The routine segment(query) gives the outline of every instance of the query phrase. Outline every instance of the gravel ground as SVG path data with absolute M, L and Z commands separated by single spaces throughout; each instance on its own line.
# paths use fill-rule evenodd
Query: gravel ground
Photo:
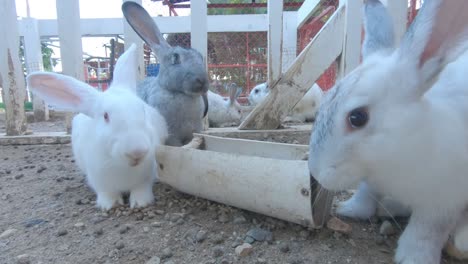
M 343 233 L 328 229 L 312 230 L 293 224 L 216 203 L 181 193 L 166 185 L 158 183 L 154 185 L 156 200 L 154 204 L 141 210 L 132 210 L 125 206 L 115 208 L 108 212 L 102 212 L 95 207 L 95 195 L 85 182 L 84 177 L 75 166 L 69 145 L 39 145 L 35 146 L 1 146 L 0 159 L 0 263 L 168 263 L 296 263 L 391 263 L 400 229 L 393 220 L 384 222 L 380 219 L 372 219 L 366 222 L 356 222 L 344 219 L 351 229 Z M 62 120 L 30 125 L 37 129 L 64 128 Z M 460 263 L 445 258 L 443 263 Z M 404 222 L 397 223 L 404 228 Z M 385 235 L 380 234 L 381 226 Z M 348 196 L 344 192 L 340 198 Z

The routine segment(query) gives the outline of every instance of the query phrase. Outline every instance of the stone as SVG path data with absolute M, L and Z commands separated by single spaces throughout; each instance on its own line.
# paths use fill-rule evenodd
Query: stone
M 251 244 L 247 243 L 243 243 L 243 244 L 236 247 L 235 250 L 236 255 L 241 256 L 239 257 L 244 257 L 250 255 L 253 251 L 253 246 Z
M 336 217 L 332 217 L 327 223 L 326 225 L 328 229 L 344 234 L 350 234 L 352 231 L 352 229 L 350 225 L 344 222 Z
M 14 235 L 18 230 L 16 229 L 8 229 L 6 230 L 0 234 L 0 239 L 5 239 L 10 237 Z
M 387 220 L 381 224 L 379 231 L 380 234 L 386 236 L 394 235 L 397 232 L 392 224 L 392 223 Z
M 264 229 L 258 228 L 253 228 L 249 230 L 246 235 L 248 237 L 250 237 L 257 241 L 271 241 L 273 240 L 273 236 L 272 232 Z
M 147 262 L 146 260 L 145 264 L 160 264 L 161 262 L 160 258 L 156 256 L 151 257 Z

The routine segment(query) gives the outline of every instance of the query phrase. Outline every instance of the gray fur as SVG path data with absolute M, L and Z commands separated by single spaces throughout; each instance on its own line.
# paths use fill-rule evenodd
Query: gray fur
M 148 104 L 158 109 L 160 113 L 164 116 L 168 125 L 169 137 L 166 142 L 167 145 L 176 146 L 181 146 L 189 142 L 193 137 L 193 132 L 201 132 L 203 126 L 204 104 L 202 98 L 206 98 L 206 93 L 208 90 L 208 77 L 202 55 L 197 51 L 193 49 L 187 49 L 180 47 L 171 47 L 163 37 L 154 21 L 144 9 L 139 5 L 133 2 L 125 2 L 122 6 L 122 10 L 128 22 L 139 35 L 151 48 L 158 58 L 160 63 L 159 73 L 157 77 L 148 77 L 138 85 L 138 95 Z
M 363 58 L 366 58 L 373 53 L 377 51 L 381 51 L 385 49 L 390 49 L 394 48 L 395 41 L 394 40 L 394 31 L 392 18 L 389 13 L 385 6 L 378 0 L 367 0 L 364 6 L 364 20 L 365 36 L 363 45 L 362 50 L 362 54 Z

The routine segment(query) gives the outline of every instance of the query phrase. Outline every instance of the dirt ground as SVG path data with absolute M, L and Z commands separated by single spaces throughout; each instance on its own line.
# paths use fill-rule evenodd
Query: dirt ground
M 154 187 L 156 201 L 153 205 L 141 210 L 130 210 L 126 205 L 104 213 L 95 207 L 95 195 L 85 182 L 85 178 L 75 166 L 70 145 L 38 145 L 34 146 L 1 146 L 0 157 L 0 263 L 178 263 L 292 263 L 391 263 L 400 230 L 395 226 L 395 235 L 383 236 L 378 233 L 382 220 L 376 219 L 365 222 L 356 222 L 346 219 L 353 231 L 347 235 L 327 229 L 313 230 L 250 212 L 226 206 L 181 193 L 168 186 L 157 183 Z M 245 236 L 252 228 L 259 228 L 268 234 L 266 241 L 251 241 L 254 250 L 248 256 L 238 256 L 234 248 L 250 238 Z M 29 126 L 42 131 L 58 131 L 60 127 L 64 129 L 62 120 Z M 442 263 L 461 263 L 446 259 Z M 5 125 L 0 118 L 0 130 Z

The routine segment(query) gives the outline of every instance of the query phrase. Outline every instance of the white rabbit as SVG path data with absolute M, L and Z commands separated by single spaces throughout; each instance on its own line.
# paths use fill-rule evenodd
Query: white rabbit
M 466 134 L 468 127 L 468 75 L 465 70 L 468 65 L 468 1 L 427 0 L 404 37 L 399 48 L 392 52 L 375 52 L 364 59 L 362 64 L 337 84 L 324 98 L 311 136 L 309 166 L 311 174 L 326 189 L 337 190 L 353 187 L 363 180 L 378 193 L 389 196 L 410 208 L 412 212 L 409 223 L 399 240 L 395 261 L 402 264 L 417 263 L 433 264 L 440 263 L 441 251 L 449 236 L 462 221 L 468 202 L 468 176 L 468 138 Z
M 65 110 L 81 112 L 74 117 L 72 125 L 72 149 L 78 166 L 86 175 L 89 184 L 97 194 L 97 206 L 108 211 L 115 203 L 123 203 L 122 192 L 130 192 L 130 207 L 143 207 L 153 202 L 154 198 L 152 190 L 153 183 L 157 175 L 157 164 L 155 158 L 155 152 L 158 145 L 163 144 L 168 135 L 166 122 L 159 112 L 142 101 L 136 94 L 136 47 L 134 43 L 118 60 L 115 68 L 113 81 L 109 89 L 104 92 L 100 92 L 88 85 L 71 77 L 54 73 L 46 73 L 42 72 L 30 74 L 27 78 L 27 84 L 32 91 L 50 104 Z
M 237 102 L 237 98 L 243 90 L 234 83 L 229 85 L 229 98 L 226 100 L 221 96 L 208 90 L 208 102 L 209 106 L 208 113 L 208 118 L 210 127 L 216 127 L 225 126 L 233 124 L 236 125 L 240 124 L 243 114 L 243 107 Z
M 314 120 L 318 110 L 323 94 L 322 90 L 315 82 L 314 84 L 292 110 L 289 116 L 286 117 L 284 121 L 287 122 L 310 122 Z M 261 83 L 253 88 L 249 95 L 249 103 L 252 105 L 256 105 L 262 101 L 269 93 L 269 86 L 265 83 Z

